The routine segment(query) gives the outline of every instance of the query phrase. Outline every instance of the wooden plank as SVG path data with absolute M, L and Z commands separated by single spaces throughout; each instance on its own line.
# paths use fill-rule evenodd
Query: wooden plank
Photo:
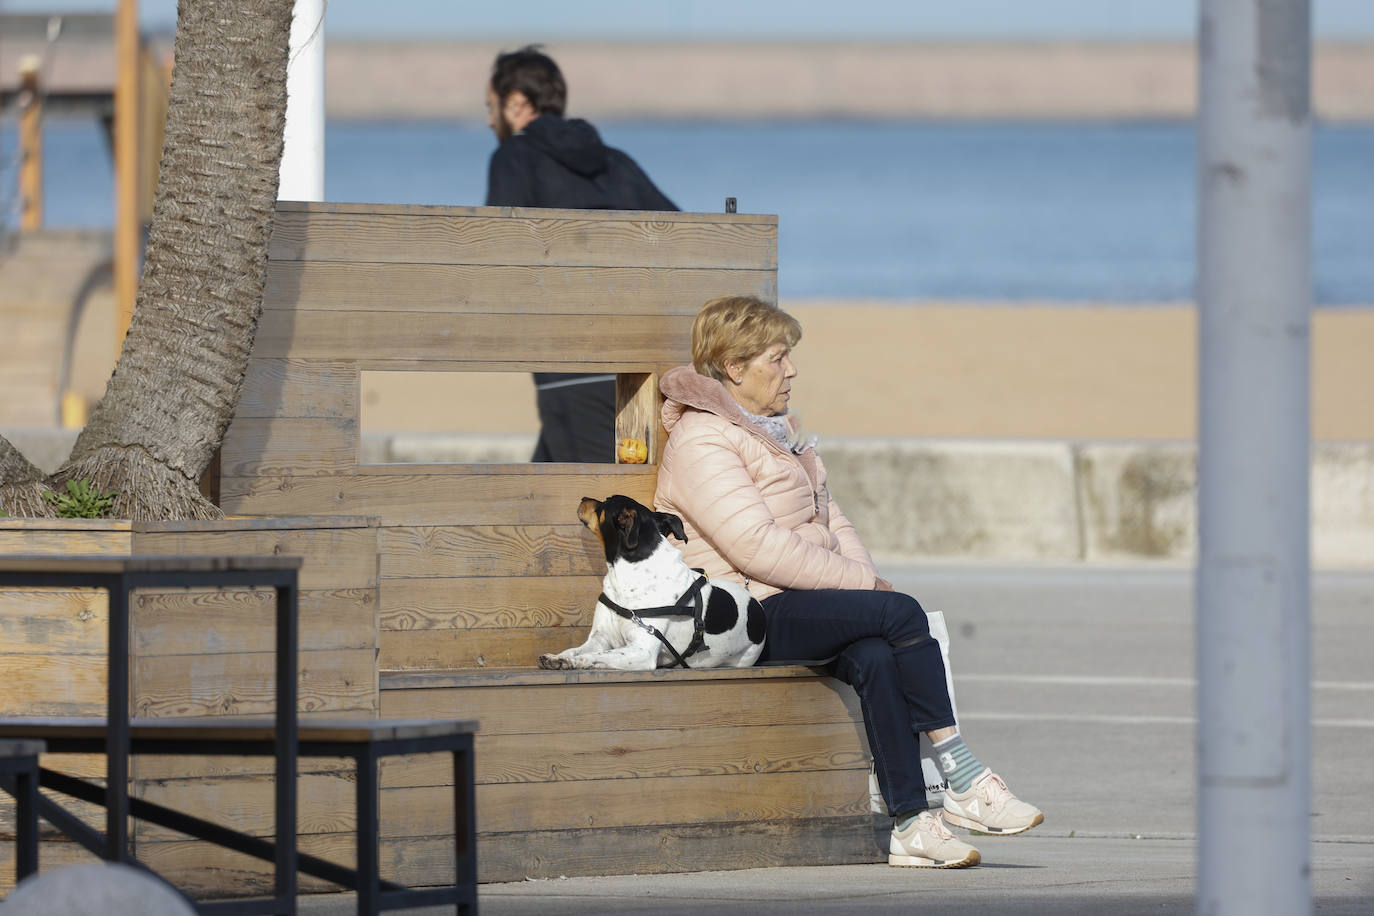
M 744 224 L 777 225 L 778 217 L 772 214 L 732 214 L 724 217 L 719 212 L 595 210 L 437 205 L 421 204 L 384 204 L 360 202 L 279 201 L 275 208 L 279 219 L 291 214 L 315 215 L 326 214 L 335 216 L 352 214 L 480 217 L 490 219 L 565 218 L 589 218 L 607 221 L 639 221 L 647 215 L 671 218 L 676 221 L 713 223 L 726 219 Z
M 389 578 L 411 577 L 548 576 L 603 576 L 607 568 L 604 553 L 595 537 L 575 520 L 576 503 L 567 509 L 567 525 L 535 525 L 411 526 L 382 528 L 379 534 L 380 575 Z
M 46 753 L 39 758 L 42 767 L 80 778 L 103 780 L 107 773 L 107 756 L 103 753 L 94 754 Z M 131 761 L 134 772 L 138 772 L 142 759 Z
M 658 683 L 703 683 L 715 681 L 756 681 L 772 679 L 823 679 L 827 677 L 824 667 L 800 665 L 770 665 L 745 668 L 706 668 L 702 669 L 658 668 L 648 672 L 586 669 L 547 670 L 525 667 L 475 669 L 454 669 L 426 672 L 405 672 L 381 671 L 379 677 L 381 687 L 386 690 L 479 688 L 521 686 L 552 688 L 569 685 L 594 685 Z
M 195 812 L 198 817 L 231 825 L 236 829 L 254 836 L 271 836 L 274 832 L 274 782 L 269 778 L 218 778 L 139 780 L 138 795 L 145 800 L 179 810 Z M 298 804 L 297 835 L 348 833 L 356 826 L 355 803 L 356 782 L 351 773 L 305 773 L 297 779 Z M 185 835 L 151 824 L 140 824 L 139 841 L 183 839 Z
M 583 643 L 588 635 L 589 622 L 583 626 L 538 628 L 500 628 L 401 630 L 382 630 L 379 634 L 378 668 L 391 670 L 535 666 L 539 655 L 558 652 Z
M 11 797 L 7 794 L 0 794 L 0 846 L 9 846 L 15 835 L 15 812 Z M 84 803 L 73 803 L 73 810 L 88 826 L 104 828 L 104 812 L 96 806 Z M 60 838 L 63 836 L 40 817 L 40 839 L 45 849 L 47 841 Z M 5 909 L 0 908 L 0 913 L 8 914 Z
M 0 593 L 0 648 L 8 655 L 107 655 L 108 599 L 104 590 L 84 589 L 2 589 Z
M 91 555 L 114 555 L 129 554 L 131 547 L 131 534 L 128 529 L 120 530 L 65 531 L 57 530 L 25 530 L 15 527 L 0 528 L 0 555 L 12 554 Z
M 0 654 L 0 683 L 5 686 L 0 692 L 0 715 L 19 716 L 75 716 L 104 715 L 106 711 L 106 655 L 12 654 Z
M 801 773 L 753 774 L 636 779 L 632 789 L 621 780 L 478 785 L 476 789 L 477 827 L 482 833 L 589 827 L 616 827 L 684 823 L 787 820 L 797 818 L 860 815 L 870 810 L 867 770 L 838 770 Z M 452 788 L 445 787 L 383 789 L 381 803 L 381 836 L 433 836 L 452 829 Z
M 191 534 L 238 533 L 254 531 L 327 530 L 352 530 L 375 529 L 377 525 L 375 519 L 359 516 L 351 516 L 290 515 L 286 516 L 229 516 L 216 520 L 147 521 L 130 523 L 137 534 L 149 534 L 186 533 Z
M 98 829 L 103 833 L 106 822 L 106 817 L 103 807 L 94 804 L 72 799 L 59 794 L 56 796 L 67 810 L 88 826 Z M 8 794 L 0 794 L 0 845 L 10 845 L 4 840 L 14 836 L 14 807 Z M 59 832 L 41 817 L 39 823 L 40 851 L 40 862 L 43 858 L 43 850 L 49 840 L 65 839 L 64 835 Z M 0 906 L 0 912 L 9 916 L 8 910 Z
M 359 374 L 356 364 L 344 361 L 263 359 L 255 357 L 249 360 L 241 396 L 234 413 L 234 419 L 288 417 L 349 419 L 359 416 Z
M 556 742 L 545 735 L 478 735 L 476 743 L 476 782 L 483 784 L 518 783 L 789 772 L 869 768 L 862 724 L 853 722 L 777 726 L 722 726 L 685 729 L 675 727 L 626 732 L 600 731 L 560 735 Z M 382 785 L 388 788 L 452 785 L 453 777 L 451 758 L 439 753 L 383 758 Z
M 777 226 L 766 221 L 742 220 L 722 215 L 708 221 L 698 216 L 684 219 L 675 213 L 658 213 L 608 219 L 600 212 L 553 214 L 541 210 L 538 215 L 515 215 L 499 218 L 452 213 L 402 213 L 356 212 L 337 214 L 279 212 L 273 226 L 268 256 L 273 260 L 340 261 L 579 267 L 659 267 L 776 270 Z
M 481 834 L 478 838 L 479 881 L 484 883 L 609 874 L 649 874 L 806 865 L 868 864 L 887 861 L 875 842 L 874 820 L 865 814 L 835 817 L 749 822 L 662 825 Z M 139 841 L 139 859 L 191 894 L 202 898 L 242 894 L 267 895 L 273 890 L 271 865 L 192 840 Z M 451 881 L 455 866 L 451 828 L 432 837 L 385 838 L 381 845 L 381 867 L 383 876 L 410 886 L 436 886 Z M 310 834 L 300 838 L 300 850 L 348 866 L 354 864 L 352 834 Z M 303 892 L 334 891 L 338 888 L 301 875 Z M 10 860 L 0 859 L 0 867 L 13 874 Z M 44 845 L 44 867 L 49 863 Z
M 197 899 L 255 896 L 271 896 L 274 892 L 272 863 L 249 857 L 209 843 L 181 838 L 159 840 L 140 836 L 137 841 L 137 858 L 164 878 Z M 326 834 L 302 834 L 298 840 L 298 850 L 349 867 L 356 862 L 355 836 L 350 831 Z M 300 873 L 298 880 L 301 893 L 337 893 L 340 889 L 338 885 Z M 433 883 L 452 882 L 452 869 L 447 879 L 439 877 Z M 301 911 L 309 911 L 309 904 L 301 906 Z
M 305 528 L 144 532 L 135 532 L 135 545 L 139 553 L 166 553 L 184 556 L 299 556 L 305 559 L 298 576 L 301 590 L 315 589 L 369 588 L 377 582 L 376 529 L 372 527 L 345 527 L 341 528 Z
M 133 707 L 135 715 L 153 717 L 235 715 L 267 715 L 273 712 L 275 696 L 275 653 L 140 657 L 133 660 Z M 299 709 L 303 712 L 353 712 L 375 713 L 377 700 L 375 649 L 352 649 L 305 652 L 299 658 Z
M 109 519 L 12 518 L 0 516 L 0 531 L 27 532 L 53 532 L 79 534 L 130 532 L 136 524 L 127 520 Z
M 670 721 L 676 728 L 712 727 L 727 722 L 736 727 L 861 722 L 858 699 L 851 688 L 831 678 L 760 678 L 743 684 L 728 680 L 697 680 L 679 681 L 650 679 L 541 686 L 507 686 L 391 690 L 380 691 L 380 716 L 389 718 L 460 717 L 480 720 L 482 737 L 503 734 L 549 735 L 576 732 L 614 732 L 661 728 Z
M 441 630 L 448 629 L 589 626 L 594 605 L 602 584 L 602 576 L 559 577 L 421 578 L 383 579 L 379 588 L 380 628 L 387 630 Z
M 274 779 L 275 759 L 269 756 L 245 757 L 241 756 L 171 755 L 142 755 L 137 758 L 137 776 L 139 781 L 175 779 L 244 779 L 251 778 Z M 351 779 L 355 770 L 354 762 L 349 758 L 330 758 L 304 757 L 298 759 L 297 773 L 334 774 Z
M 309 513 L 377 516 L 384 526 L 419 525 L 563 525 L 584 495 L 622 493 L 645 503 L 653 501 L 654 474 L 569 473 L 565 464 L 557 472 L 503 475 L 460 472 L 442 475 L 371 475 L 354 478 L 223 478 L 222 505 L 226 512 L 238 514 L 292 514 Z
M 46 875 L 56 871 L 78 865 L 101 865 L 103 860 L 74 842 L 67 839 L 53 830 L 45 829 L 47 823 L 40 820 L 40 840 L 39 875 Z M 15 887 L 15 846 L 13 842 L 0 841 L 0 898 L 6 896 Z
M 128 573 L 147 573 L 228 572 L 298 570 L 302 562 L 300 557 L 224 556 L 206 556 L 126 555 L 106 556 L 0 555 L 0 572 L 16 572 L 24 574 L 43 573 L 94 575 L 120 575 Z
M 346 419 L 324 418 L 235 418 L 227 431 L 222 449 L 221 474 L 227 476 L 251 476 L 276 475 L 293 476 L 356 473 L 359 455 L 359 437 L 358 420 L 356 416 Z
M 269 652 L 275 649 L 275 591 L 271 589 L 239 589 L 205 590 L 196 589 L 165 593 L 139 591 L 134 598 L 133 649 L 142 656 L 252 652 Z M 377 647 L 377 595 L 375 589 L 365 588 L 300 591 L 298 597 L 299 638 L 301 651 Z
M 776 271 L 769 269 L 562 267 L 451 264 L 381 263 L 370 261 L 273 261 L 269 262 L 263 308 L 267 310 L 387 311 L 394 310 L 476 314 L 480 313 L 609 316 L 656 314 L 695 316 L 704 302 L 725 292 L 777 302 Z
M 725 823 L 690 823 L 639 827 L 595 828 L 479 834 L 478 841 L 478 878 L 482 883 L 544 878 L 623 874 L 651 874 L 808 865 L 832 865 L 886 862 L 886 851 L 877 846 L 872 816 L 849 815 L 836 817 Z M 455 864 L 452 839 L 439 835 L 432 837 L 386 838 L 380 846 L 383 875 L 411 886 L 439 885 L 454 873 Z
M 275 311 L 262 312 L 253 349 L 257 358 L 360 360 L 406 360 L 568 362 L 617 362 L 674 361 L 690 351 L 691 316 L 640 315 L 617 319 L 611 328 L 577 315 L 474 315 L 416 312 L 363 312 Z

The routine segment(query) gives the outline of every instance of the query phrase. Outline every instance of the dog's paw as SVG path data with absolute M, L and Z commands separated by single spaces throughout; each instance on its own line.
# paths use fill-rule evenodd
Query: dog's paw
M 574 663 L 569 659 L 553 654 L 542 654 L 537 661 L 538 666 L 542 669 L 551 669 L 556 670 L 571 669 L 576 667 Z

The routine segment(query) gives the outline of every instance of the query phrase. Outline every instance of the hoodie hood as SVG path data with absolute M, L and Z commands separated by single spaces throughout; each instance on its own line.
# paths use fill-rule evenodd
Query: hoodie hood
M 577 119 L 567 120 L 556 115 L 544 114 L 529 123 L 520 135 L 528 139 L 532 145 L 574 173 L 588 177 L 599 174 L 607 168 L 608 152 L 595 127 L 585 120 Z

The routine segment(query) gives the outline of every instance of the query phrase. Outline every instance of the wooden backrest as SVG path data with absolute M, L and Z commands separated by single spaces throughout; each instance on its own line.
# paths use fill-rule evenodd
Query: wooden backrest
M 650 503 L 665 433 L 658 422 L 657 378 L 666 370 L 690 361 L 690 324 L 703 301 L 721 294 L 749 294 L 776 301 L 776 216 L 282 203 L 274 223 L 264 307 L 243 393 L 221 453 L 220 503 L 229 515 L 367 515 L 380 521 L 381 669 L 529 666 L 538 654 L 581 642 L 605 567 L 603 556 L 574 517 L 580 497 L 622 493 Z M 365 371 L 567 371 L 618 374 L 619 435 L 649 436 L 650 464 L 362 465 L 359 460 L 360 372 Z

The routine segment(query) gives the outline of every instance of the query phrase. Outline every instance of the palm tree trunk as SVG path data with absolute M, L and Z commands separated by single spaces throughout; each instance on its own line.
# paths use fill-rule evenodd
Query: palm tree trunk
M 271 222 L 277 191 L 285 111 L 285 88 L 293 0 L 180 0 L 164 149 L 143 273 L 131 326 L 108 388 L 66 462 L 53 477 L 54 488 L 72 479 L 89 478 L 98 489 L 117 492 L 113 515 L 134 520 L 223 517 L 219 509 L 201 496 L 196 484 L 222 440 L 240 392 L 260 312 Z
M 35 466 L 8 440 L 0 435 L 0 510 L 11 515 L 31 517 L 45 517 L 53 514 L 50 504 L 42 497 L 44 473 Z

